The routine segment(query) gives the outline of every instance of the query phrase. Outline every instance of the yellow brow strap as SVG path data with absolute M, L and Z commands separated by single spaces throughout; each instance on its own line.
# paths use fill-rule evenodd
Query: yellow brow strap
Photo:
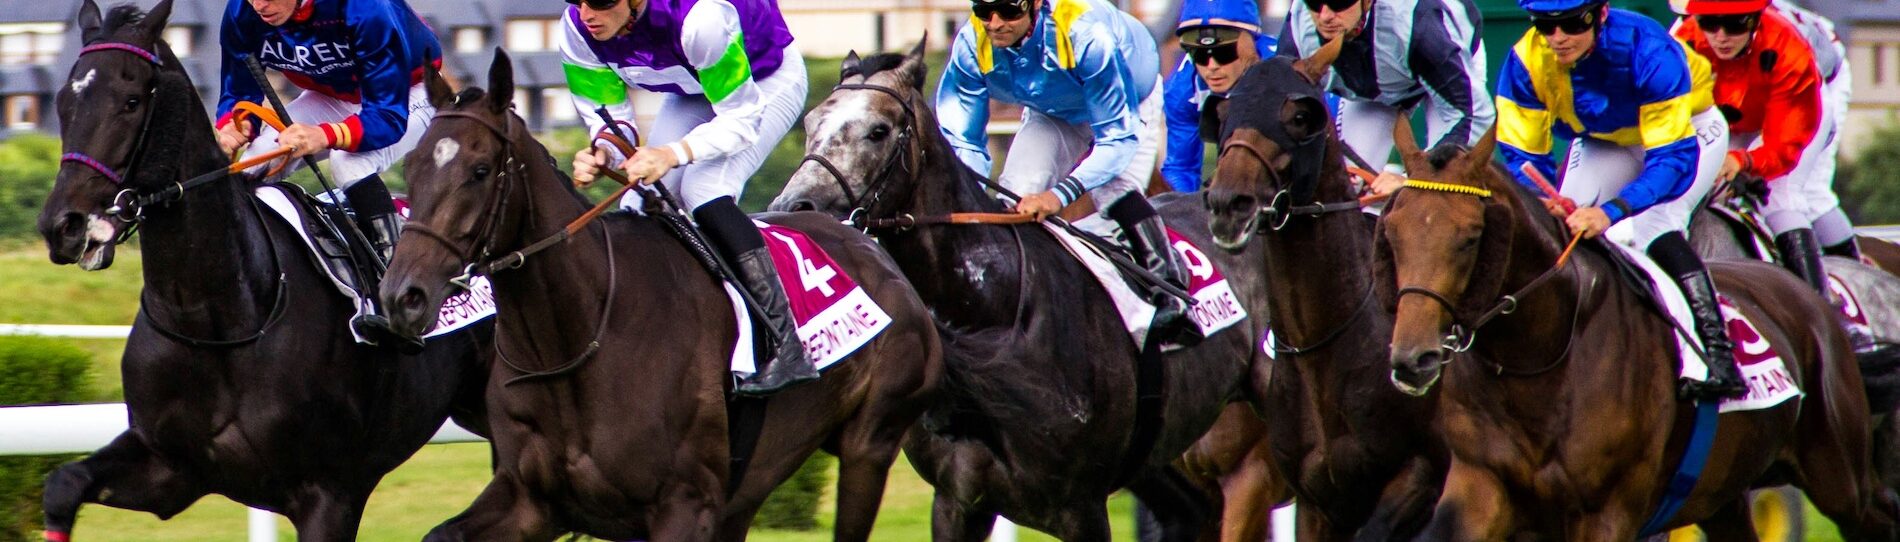
M 1492 190 L 1463 185 L 1414 179 L 1408 179 L 1403 185 L 1408 188 L 1416 188 L 1425 190 L 1463 194 L 1484 198 L 1492 197 Z

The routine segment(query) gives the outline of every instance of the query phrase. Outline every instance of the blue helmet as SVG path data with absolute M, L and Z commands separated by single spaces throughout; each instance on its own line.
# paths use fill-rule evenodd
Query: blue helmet
M 1594 9 L 1604 4 L 1607 0 L 1518 0 L 1519 7 L 1528 12 L 1535 18 L 1558 18 L 1570 16 L 1583 11 Z
M 1255 0 L 1184 0 L 1176 29 L 1177 34 L 1184 30 L 1199 26 L 1223 26 L 1241 29 L 1257 35 L 1261 33 L 1260 4 Z

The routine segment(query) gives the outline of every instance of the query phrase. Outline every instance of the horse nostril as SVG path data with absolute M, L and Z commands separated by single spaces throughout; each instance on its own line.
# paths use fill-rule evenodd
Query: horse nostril
M 66 238 L 80 237 L 84 235 L 88 226 L 88 220 L 85 214 L 74 212 L 68 212 L 63 215 L 58 224 L 57 229 L 60 235 Z
M 802 199 L 791 202 L 790 210 L 794 212 L 805 211 L 812 211 L 816 210 L 816 206 L 812 201 Z
M 413 286 L 406 289 L 398 298 L 398 306 L 407 311 L 416 311 L 421 310 L 422 306 L 426 301 L 426 294 L 418 287 Z

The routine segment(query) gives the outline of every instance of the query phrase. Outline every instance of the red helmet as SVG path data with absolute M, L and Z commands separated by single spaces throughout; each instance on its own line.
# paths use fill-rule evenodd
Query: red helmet
M 1739 15 L 1760 13 L 1768 7 L 1770 0 L 1688 0 L 1684 10 L 1687 15 Z

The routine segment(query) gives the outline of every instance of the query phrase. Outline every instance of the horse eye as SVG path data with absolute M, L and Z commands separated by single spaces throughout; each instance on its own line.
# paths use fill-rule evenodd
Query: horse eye
M 472 175 L 478 180 L 486 178 L 490 172 L 490 169 L 488 165 L 477 165 L 472 168 Z
M 135 109 L 139 104 L 139 99 L 136 97 L 132 97 L 127 100 L 124 106 L 125 111 L 129 112 Z
M 872 128 L 868 135 L 868 139 L 875 142 L 884 140 L 890 134 L 890 127 L 883 125 L 877 125 Z

